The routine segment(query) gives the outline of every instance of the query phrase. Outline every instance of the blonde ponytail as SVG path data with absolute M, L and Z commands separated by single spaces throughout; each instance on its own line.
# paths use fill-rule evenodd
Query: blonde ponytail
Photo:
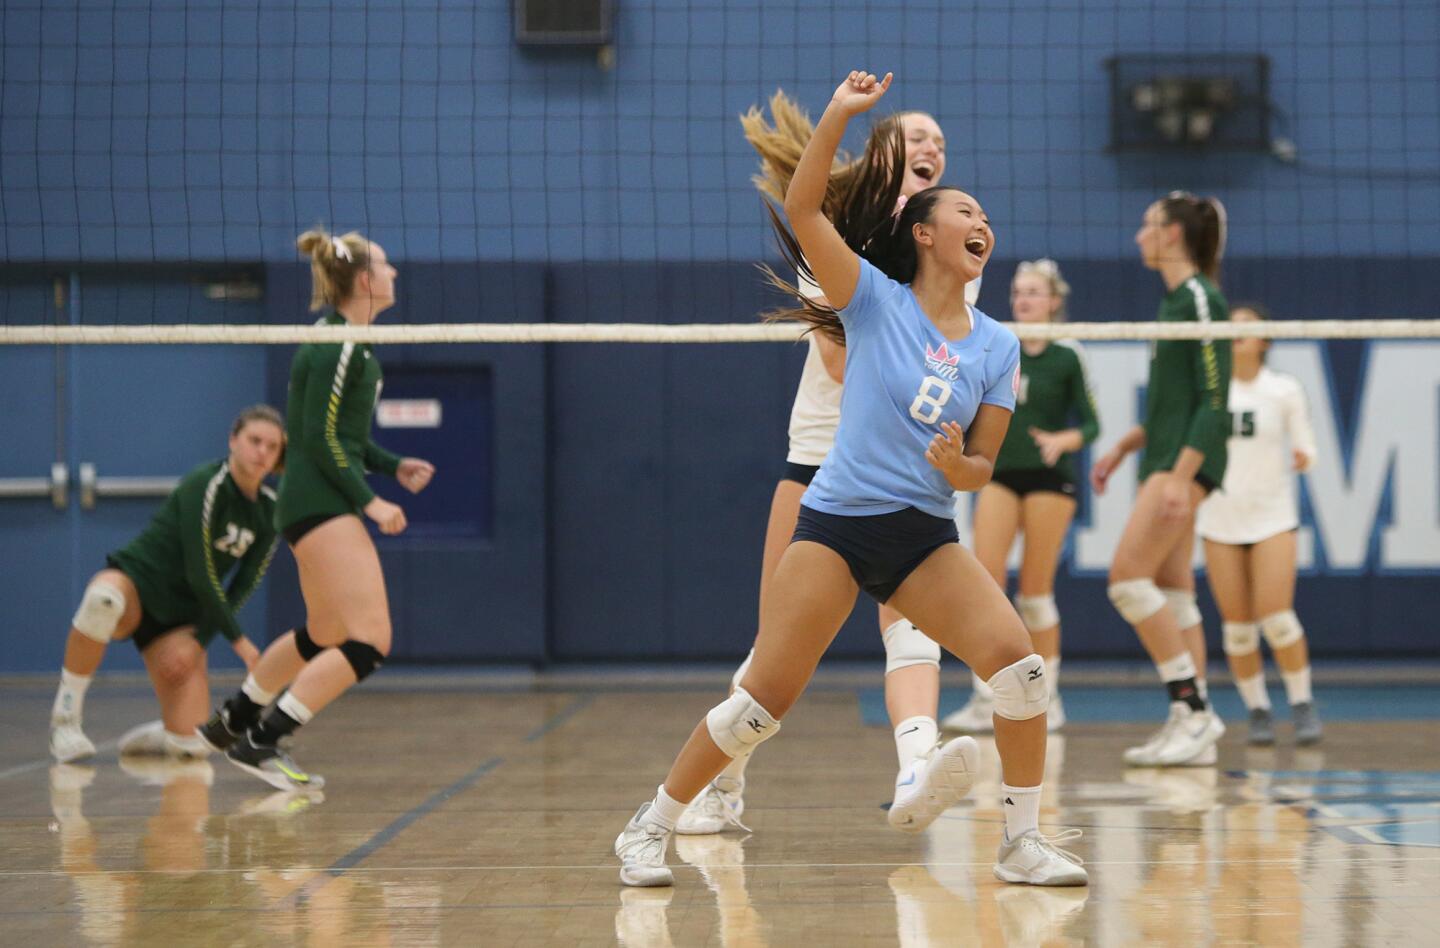
M 351 296 L 356 275 L 369 266 L 368 242 L 360 233 L 352 231 L 337 237 L 318 227 L 302 233 L 296 240 L 297 248 L 311 260 L 312 284 L 311 311 L 337 306 Z

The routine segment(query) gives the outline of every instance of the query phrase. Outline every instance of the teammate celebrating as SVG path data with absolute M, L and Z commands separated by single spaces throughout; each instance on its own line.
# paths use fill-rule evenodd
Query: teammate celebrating
M 208 752 L 194 734 L 210 707 L 205 650 L 216 632 L 224 636 L 249 668 L 259 653 L 240 628 L 235 615 L 263 578 L 275 546 L 275 493 L 262 483 L 284 457 L 283 421 L 276 409 L 261 404 L 242 411 L 231 427 L 227 459 L 207 462 L 184 476 L 137 539 L 107 557 L 107 566 L 91 579 L 71 623 L 59 686 L 51 715 L 50 751 L 62 764 L 95 755 L 95 746 L 81 729 L 85 694 L 111 640 L 131 639 L 141 654 L 161 706 L 162 720 L 133 729 L 120 739 L 120 753 L 164 753 L 174 756 L 197 756 Z M 223 580 L 234 569 L 228 588 Z
M 1076 510 L 1076 476 L 1073 454 L 1098 437 L 1099 426 L 1082 351 L 1076 342 L 1022 342 L 1017 408 L 995 464 L 994 477 L 978 494 L 974 518 L 974 552 L 1003 590 L 1006 585 L 1008 555 L 1018 530 L 1025 535 L 1015 606 L 1045 664 L 1051 696 L 1046 725 L 1053 731 L 1064 725 L 1064 711 L 1058 695 L 1060 660 L 1060 618 L 1053 595 L 1054 579 L 1065 537 Z M 1019 323 L 1048 322 L 1063 319 L 1070 289 L 1054 260 L 1022 261 L 1011 284 L 1012 317 Z M 946 728 L 981 733 L 993 730 L 994 698 L 984 681 L 973 673 L 971 701 L 943 721 Z
M 1205 654 L 1191 564 L 1196 506 L 1224 480 L 1229 417 L 1226 406 L 1230 375 L 1230 347 L 1207 341 L 1159 340 L 1152 348 L 1144 424 L 1132 429 L 1092 467 L 1092 485 L 1099 494 L 1127 453 L 1144 447 L 1139 474 L 1142 486 L 1111 563 L 1108 594 L 1120 615 L 1133 626 L 1159 672 L 1171 702 L 1166 724 L 1144 744 L 1126 750 L 1124 757 L 1128 765 L 1212 765 L 1216 759 L 1215 744 L 1226 728 L 1209 704 L 1202 684 Z M 1225 215 L 1219 200 L 1177 192 L 1149 206 L 1135 238 L 1145 266 L 1160 273 L 1168 292 L 1159 311 L 1159 322 L 1209 322 L 1228 319 L 1228 307 L 1216 284 L 1225 240 Z
M 885 695 L 899 762 L 894 799 L 887 815 L 891 825 L 909 832 L 920 832 L 959 797 L 939 766 L 937 717 L 940 647 L 890 606 L 878 604 L 879 622 L 886 654 Z M 802 497 L 831 448 L 839 421 L 845 361 L 844 344 L 823 333 L 808 333 L 809 348 L 791 413 L 785 475 L 775 487 L 766 533 L 760 587 L 762 613 L 774 569 L 794 533 Z M 813 128 L 807 115 L 781 92 L 771 98 L 772 127 L 757 108 L 741 117 L 746 136 L 762 158 L 762 171 L 754 180 L 761 192 L 781 203 Z M 682 836 L 722 832 L 729 825 L 743 826 L 745 771 L 753 755 L 745 754 L 734 759 L 696 799 L 676 826 Z M 932 116 L 922 112 L 904 112 L 896 117 L 905 146 L 904 175 L 899 195 L 903 201 L 939 181 L 945 168 L 944 134 Z M 858 174 L 876 159 L 868 154 L 855 161 L 838 162 L 832 169 L 830 188 L 837 196 L 850 191 Z M 821 290 L 801 273 L 800 294 L 820 305 L 826 304 Z M 979 279 L 966 286 L 966 299 L 973 304 L 979 288 Z M 838 202 L 830 202 L 824 210 L 833 222 L 839 215 Z M 748 657 L 731 680 L 736 687 L 749 665 Z
M 673 885 L 665 857 L 671 833 L 686 806 L 728 763 L 776 733 L 862 589 L 878 601 L 888 602 L 989 679 L 996 693 L 996 739 L 1006 783 L 1006 830 L 994 871 L 1004 881 L 1050 885 L 1085 884 L 1085 869 L 1038 831 L 1039 787 L 1044 768 L 1046 688 L 1043 665 L 1012 606 L 972 554 L 960 546 L 953 517 L 953 491 L 975 491 L 988 481 L 1014 405 L 1020 346 L 1012 333 L 964 302 L 964 286 L 979 276 L 993 249 L 993 236 L 983 210 L 971 196 L 951 187 L 928 188 L 894 213 L 904 174 L 904 148 L 891 122 L 875 130 L 891 142 L 857 178 L 842 234 L 822 211 L 830 167 L 850 118 L 873 107 L 892 82 L 854 71 L 838 87 L 798 164 L 783 205 L 793 234 L 770 210 L 790 262 L 816 279 L 829 304 L 785 312 L 846 341 L 845 401 L 834 447 L 804 495 L 795 536 L 775 569 L 749 669 L 736 689 L 698 724 L 651 801 L 642 805 L 615 841 L 624 885 Z M 968 789 L 978 763 L 978 746 L 962 738 L 941 765 Z
M 200 730 L 201 738 L 217 749 L 225 749 L 232 762 L 281 789 L 323 786 L 323 780 L 302 770 L 277 744 L 352 686 L 381 666 L 392 642 L 388 603 L 378 552 L 359 515 L 363 512 L 387 535 L 401 534 L 407 523 L 402 508 L 375 495 L 363 478 L 365 469 L 394 475 L 405 488 L 417 493 L 429 483 L 435 469 L 426 461 L 394 456 L 371 441 L 369 431 L 382 380 L 379 362 L 369 345 L 344 342 L 301 345 L 292 363 L 288 395 L 290 459 L 280 488 L 276 521 L 296 557 L 309 624 L 274 641 L 241 687 Z M 396 271 L 380 246 L 354 232 L 334 237 L 317 228 L 301 235 L 296 244 L 311 260 L 313 283 L 311 311 L 324 310 L 320 325 L 368 325 L 394 302 Z
M 1295 378 L 1266 367 L 1268 340 L 1249 338 L 1232 341 L 1233 371 L 1228 402 L 1234 424 L 1227 448 L 1229 458 L 1222 489 L 1200 506 L 1196 529 L 1204 541 L 1208 580 L 1223 621 L 1223 642 L 1231 672 L 1249 714 L 1248 743 L 1270 745 L 1276 739 L 1259 646 L 1262 636 L 1275 654 L 1292 712 L 1296 742 L 1302 745 L 1317 743 L 1323 734 L 1311 692 L 1309 657 L 1303 628 L 1293 609 L 1296 568 L 1296 534 L 1299 522 L 1292 472 L 1309 470 L 1317 454 L 1305 393 Z M 1260 306 L 1250 304 L 1232 309 L 1231 320 L 1251 322 L 1266 318 Z

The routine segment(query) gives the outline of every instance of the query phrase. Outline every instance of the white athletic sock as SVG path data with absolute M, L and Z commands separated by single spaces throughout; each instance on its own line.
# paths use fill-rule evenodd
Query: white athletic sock
M 1006 825 L 1005 835 L 1007 840 L 1014 840 L 1030 830 L 1038 830 L 1038 818 L 1040 805 L 1041 787 L 1017 788 L 1002 783 L 1001 787 Z
M 313 717 L 313 712 L 297 699 L 291 692 L 287 691 L 280 699 L 277 704 L 277 708 L 301 725 L 307 724 Z
M 1308 664 L 1298 672 L 1286 672 L 1282 670 L 1281 675 L 1287 695 L 1287 701 L 1291 706 L 1313 702 L 1311 687 L 1311 668 Z
M 172 732 L 167 727 L 164 732 L 164 741 L 168 751 L 179 756 L 202 757 L 209 753 L 209 746 L 196 734 L 185 735 Z
M 977 674 L 972 671 L 972 687 L 974 697 L 986 702 L 993 702 L 994 698 L 994 694 L 993 690 L 986 681 L 980 678 Z
M 1056 656 L 1044 658 L 1045 666 L 1045 673 L 1048 681 L 1049 695 L 1053 699 L 1058 691 L 1058 685 L 1060 676 L 1061 658 L 1058 654 Z
M 1165 661 L 1156 663 L 1156 667 L 1162 681 L 1166 683 L 1188 679 L 1196 678 L 1197 674 L 1192 657 L 1188 651 L 1183 651 L 1174 657 Z
M 732 675 L 731 684 L 732 690 L 739 687 L 742 680 L 753 663 L 754 651 L 753 646 L 746 658 Z
M 724 779 L 732 781 L 739 787 L 743 787 L 746 769 L 754 752 L 753 750 L 733 759 L 722 771 L 717 780 Z M 724 789 L 732 789 L 728 787 Z
M 676 801 L 667 794 L 662 783 L 658 788 L 649 813 L 649 818 L 667 830 L 673 830 L 677 821 L 684 813 L 688 805 L 684 802 Z
M 62 668 L 60 682 L 52 709 L 52 720 L 61 719 L 69 719 L 78 723 L 82 720 L 84 697 L 93 677 L 72 673 Z
M 1265 683 L 1263 670 L 1250 678 L 1236 679 L 1236 687 L 1248 711 L 1261 710 L 1270 711 L 1271 705 Z
M 242 685 L 241 691 L 252 701 L 263 708 L 271 703 L 275 699 L 275 694 L 264 689 L 258 682 L 253 673 L 248 674 Z
M 936 745 L 938 738 L 938 725 L 934 718 L 922 715 L 908 718 L 899 723 L 894 730 L 894 735 L 900 771 L 905 771 L 912 762 L 930 752 Z
M 1208 703 L 1208 686 L 1207 679 L 1200 677 L 1196 677 L 1196 683 L 1197 691 L 1201 699 Z

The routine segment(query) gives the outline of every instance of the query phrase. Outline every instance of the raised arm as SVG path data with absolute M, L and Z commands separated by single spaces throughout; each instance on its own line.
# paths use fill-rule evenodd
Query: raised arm
M 805 148 L 786 192 L 784 210 L 792 231 L 820 288 L 831 305 L 841 310 L 850 302 L 859 278 L 859 257 L 847 244 L 822 211 L 832 165 L 850 118 L 872 108 L 889 88 L 894 75 L 887 73 L 881 81 L 872 74 L 852 72 L 836 91 Z

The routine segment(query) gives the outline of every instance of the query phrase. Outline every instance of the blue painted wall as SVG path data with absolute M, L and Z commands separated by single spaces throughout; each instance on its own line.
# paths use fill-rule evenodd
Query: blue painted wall
M 894 107 L 933 111 L 950 134 L 950 180 L 973 188 L 996 221 L 1007 254 L 1100 259 L 1128 255 L 1130 234 L 1148 200 L 1177 186 L 1220 193 L 1233 211 L 1233 255 L 1433 254 L 1440 250 L 1440 10 L 1429 0 L 1359 4 L 1314 0 L 1278 5 L 1179 1 L 959 5 L 872 0 L 861 7 L 653 0 L 619 3 L 615 69 L 602 71 L 588 52 L 517 50 L 511 39 L 511 0 L 305 5 L 269 0 L 240 5 L 200 0 L 178 7 L 128 0 L 5 4 L 0 19 L 0 260 L 290 260 L 295 232 L 317 221 L 365 229 L 408 260 L 750 259 L 765 237 L 747 177 L 754 163 L 734 116 L 782 86 L 818 112 L 843 73 L 858 64 L 897 71 Z M 1248 153 L 1165 159 L 1109 155 L 1106 56 L 1129 52 L 1262 53 L 1271 57 L 1277 131 L 1295 141 L 1303 167 Z

